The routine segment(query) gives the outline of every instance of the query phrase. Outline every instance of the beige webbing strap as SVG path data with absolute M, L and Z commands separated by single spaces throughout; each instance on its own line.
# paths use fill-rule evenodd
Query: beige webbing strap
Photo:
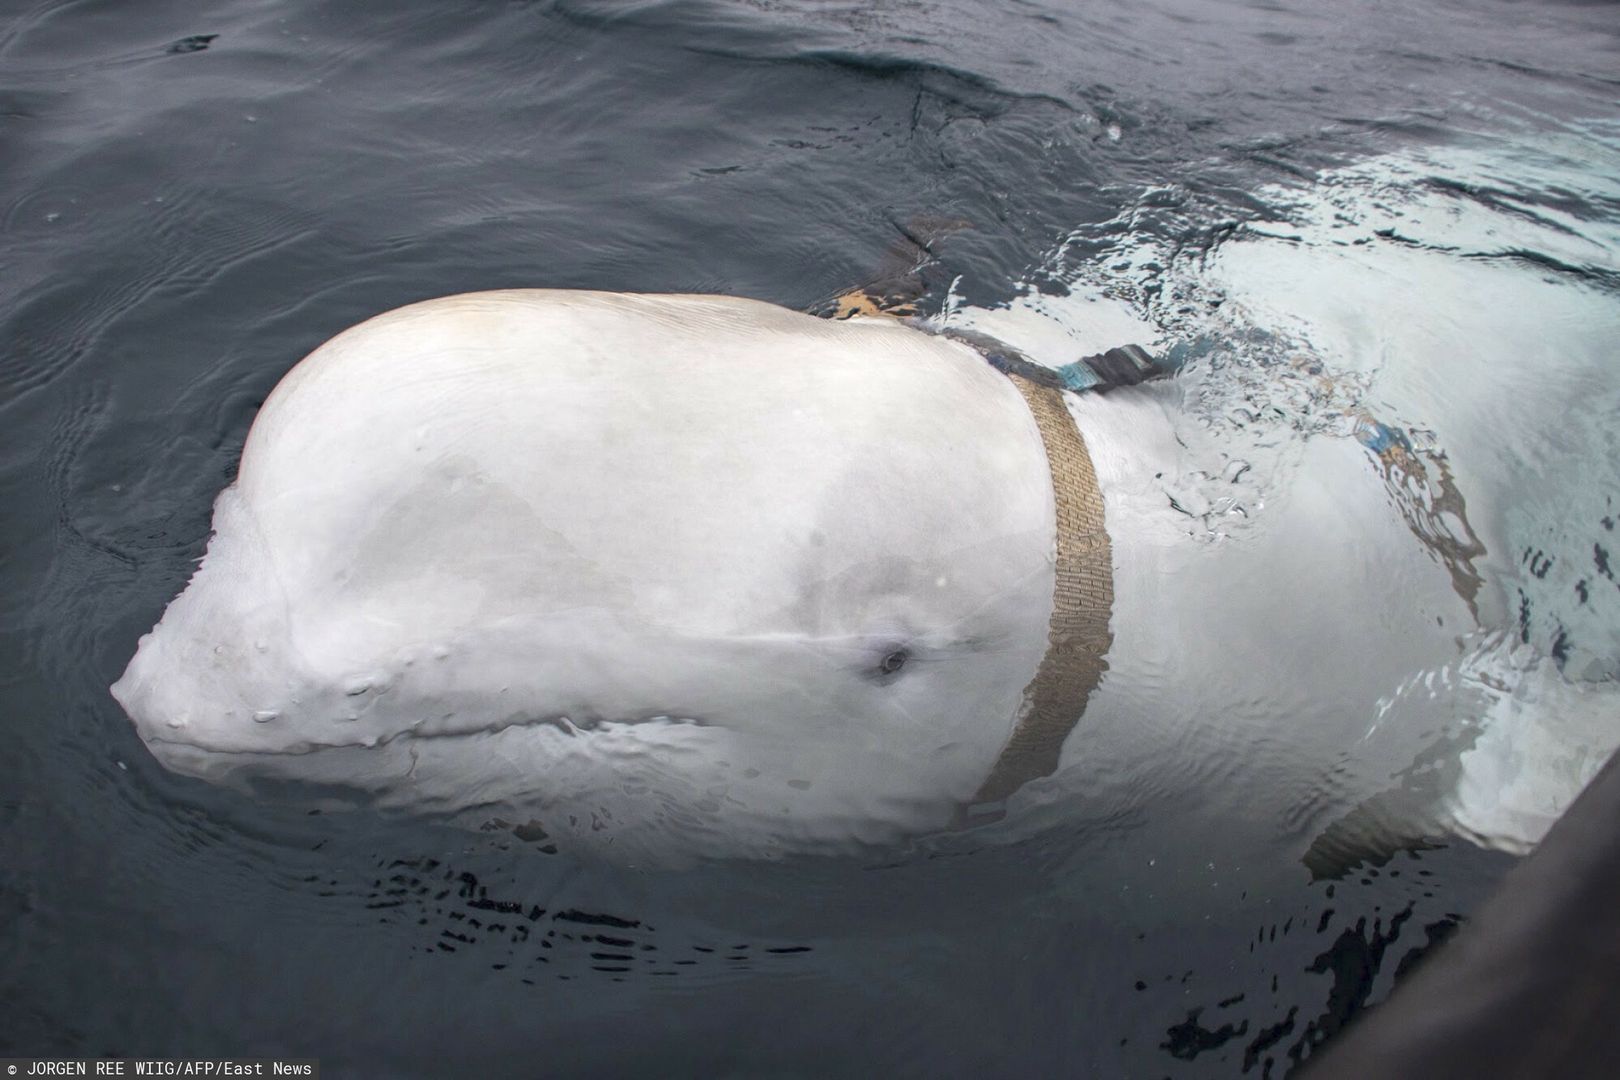
M 1061 391 L 1009 374 L 1010 379 L 1026 400 L 1039 430 L 1052 476 L 1056 514 L 1056 578 L 1048 648 L 1031 682 L 1025 687 L 1018 723 L 970 806 L 1002 802 L 1029 781 L 1055 773 L 1064 742 L 1078 722 L 1108 666 L 1105 657 L 1111 645 L 1110 616 L 1114 596 L 1110 541 L 1105 529 L 1103 499 L 1086 445 L 1066 406 Z

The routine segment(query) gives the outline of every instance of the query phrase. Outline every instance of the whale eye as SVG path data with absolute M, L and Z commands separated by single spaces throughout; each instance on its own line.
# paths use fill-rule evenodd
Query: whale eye
M 863 643 L 855 671 L 863 678 L 878 685 L 887 685 L 902 677 L 907 667 L 918 655 L 915 639 L 907 631 L 896 629 L 883 634 L 868 636 Z

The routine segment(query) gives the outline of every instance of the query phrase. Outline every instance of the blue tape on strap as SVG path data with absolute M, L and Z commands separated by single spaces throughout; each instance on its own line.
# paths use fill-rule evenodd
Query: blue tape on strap
M 1093 370 L 1082 362 L 1072 362 L 1054 370 L 1067 389 L 1077 392 L 1085 391 L 1099 384 L 1101 380 Z

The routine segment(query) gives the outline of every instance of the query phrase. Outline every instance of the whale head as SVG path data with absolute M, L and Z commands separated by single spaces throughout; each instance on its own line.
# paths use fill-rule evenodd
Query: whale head
M 761 854 L 877 843 L 948 824 L 986 783 L 1028 705 L 1026 692 L 1049 649 L 1055 575 L 1054 487 L 1036 422 L 1017 389 L 964 346 L 881 320 L 831 323 L 749 301 L 526 291 L 453 297 L 391 312 L 334 338 L 287 375 L 254 421 L 236 482 L 217 499 L 210 547 L 196 575 L 140 646 L 113 692 L 158 760 L 179 772 L 260 792 L 276 787 L 477 823 L 537 824 L 550 836 L 634 853 Z

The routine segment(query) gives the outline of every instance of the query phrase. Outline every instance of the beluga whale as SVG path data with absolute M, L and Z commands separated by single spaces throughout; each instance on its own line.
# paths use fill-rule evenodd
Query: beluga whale
M 265 402 L 246 439 L 237 480 L 218 497 L 206 558 L 111 689 L 152 751 L 171 770 L 252 789 L 289 779 L 379 806 L 431 812 L 637 851 L 759 855 L 883 843 L 992 811 L 1028 779 L 1049 774 L 1108 662 L 1113 575 L 1101 496 L 1085 445 L 1052 379 L 1004 373 L 971 345 L 884 317 L 829 320 L 756 301 L 713 296 L 520 290 L 461 295 L 404 306 L 337 335 L 290 371 Z
M 218 496 L 206 557 L 111 688 L 151 752 L 170 770 L 252 792 L 416 814 L 626 860 L 664 861 L 862 851 L 1011 818 L 1016 804 L 1050 805 L 1073 789 L 1124 814 L 1149 793 L 1209 784 L 1211 813 L 1328 826 L 1328 864 L 1406 835 L 1344 778 L 1398 728 L 1434 727 L 1434 679 L 1470 680 L 1457 643 L 1491 597 L 1475 564 L 1485 550 L 1444 453 L 1338 397 L 1330 372 L 1291 370 L 1292 385 L 1344 436 L 1298 442 L 1289 483 L 1259 487 L 1249 463 L 1233 458 L 1219 475 L 1191 469 L 1170 354 L 1119 341 L 1050 363 L 1035 303 L 944 318 L 896 318 L 871 302 L 841 302 L 835 319 L 735 297 L 542 290 L 475 292 L 411 304 L 344 330 L 291 369 L 264 403 L 246 439 L 236 480 Z M 1556 816 L 1543 800 L 1528 820 L 1503 810 L 1494 764 L 1438 771 L 1397 738 L 1368 782 L 1387 784 L 1401 766 L 1447 780 L 1416 810 L 1421 834 L 1467 821 L 1472 839 L 1523 848 Z M 1256 519 L 1240 536 L 1208 526 L 1221 515 Z

